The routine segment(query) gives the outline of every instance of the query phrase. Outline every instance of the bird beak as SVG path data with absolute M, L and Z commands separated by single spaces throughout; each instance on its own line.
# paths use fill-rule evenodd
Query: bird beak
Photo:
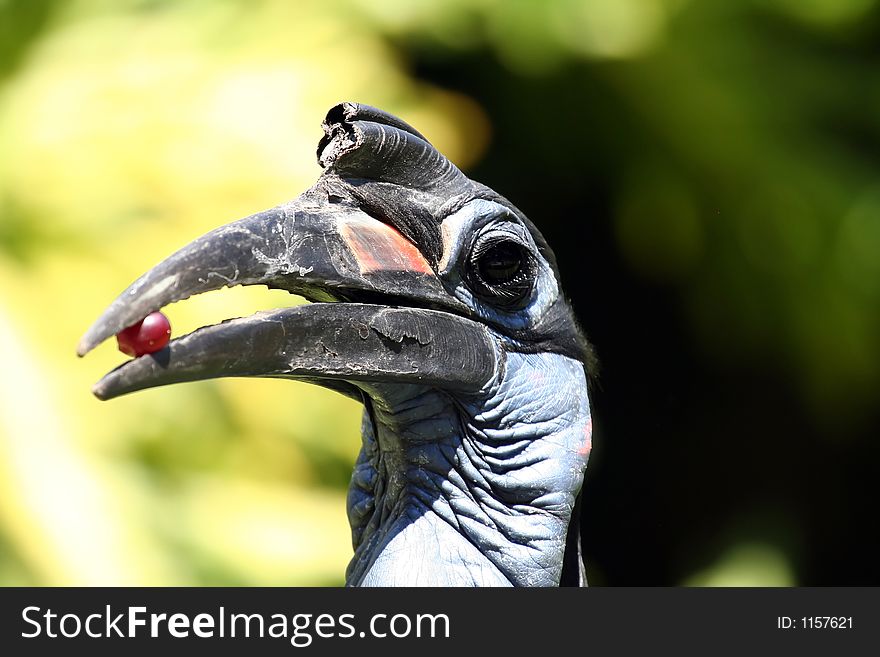
M 107 339 L 165 305 L 208 291 L 236 285 L 265 285 L 301 295 L 316 303 L 266 312 L 205 327 L 176 340 L 160 351 L 131 360 L 106 375 L 92 390 L 99 399 L 109 399 L 132 391 L 172 383 L 222 377 L 254 376 L 303 378 L 317 382 L 410 382 L 477 391 L 490 380 L 498 367 L 499 350 L 486 327 L 465 317 L 469 308 L 448 293 L 421 251 L 393 227 L 366 214 L 353 199 L 333 194 L 327 186 L 317 185 L 292 202 L 213 230 L 173 254 L 124 290 L 85 334 L 76 350 L 81 357 Z

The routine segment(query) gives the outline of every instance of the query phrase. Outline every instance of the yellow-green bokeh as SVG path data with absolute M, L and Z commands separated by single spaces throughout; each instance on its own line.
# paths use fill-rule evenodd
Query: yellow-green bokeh
M 144 8 L 141 3 L 80 2 L 58 5 L 50 23 L 0 93 L 0 218 L 9 249 L 0 260 L 0 499 L 0 584 L 340 584 L 351 550 L 344 503 L 345 483 L 359 446 L 360 407 L 351 400 L 311 386 L 287 382 L 226 380 L 152 391 L 104 404 L 90 396 L 90 385 L 124 358 L 109 343 L 81 362 L 73 354 L 79 335 L 126 284 L 178 247 L 211 228 L 296 196 L 319 176 L 314 154 L 324 112 L 338 101 L 354 99 L 404 114 L 462 166 L 478 158 L 486 141 L 485 120 L 473 101 L 414 81 L 399 58 L 369 23 L 350 20 L 341 2 L 184 2 Z M 176 335 L 230 317 L 301 301 L 277 291 L 238 288 L 200 296 L 167 309 Z
M 314 154 L 325 110 L 344 99 L 365 102 L 405 117 L 465 170 L 482 162 L 497 122 L 510 132 L 523 106 L 535 121 L 516 136 L 546 145 L 542 163 L 509 158 L 523 181 L 536 166 L 547 176 L 573 161 L 607 183 L 607 199 L 584 198 L 584 208 L 602 208 L 608 217 L 531 216 L 542 227 L 569 222 L 575 251 L 586 253 L 581 222 L 607 223 L 607 245 L 635 281 L 673 296 L 687 350 L 720 372 L 752 368 L 783 382 L 809 422 L 824 426 L 829 444 L 870 424 L 880 378 L 880 189 L 875 168 L 880 87 L 875 70 L 858 62 L 878 0 L 742 0 L 714 3 L 680 0 L 0 0 L 0 584 L 340 584 L 351 550 L 344 510 L 345 485 L 359 445 L 360 408 L 340 396 L 305 384 L 268 380 L 223 380 L 151 390 L 103 404 L 90 396 L 90 385 L 123 359 L 111 343 L 78 361 L 74 345 L 93 319 L 132 280 L 181 245 L 221 224 L 288 200 L 312 184 L 320 172 Z M 681 567 L 681 584 L 797 584 L 797 530 L 791 543 L 736 533 Z M 176 335 L 231 317 L 302 301 L 282 292 L 239 287 L 203 295 L 167 308 Z M 504 92 L 508 116 L 489 116 L 477 101 L 454 89 L 454 69 L 476 63 L 487 72 L 468 81 L 485 96 Z M 428 64 L 444 59 L 448 85 L 425 83 L 408 55 L 417 50 Z M 545 200 L 498 188 L 516 203 L 541 210 Z M 614 281 L 570 278 L 566 285 L 593 291 Z M 565 137 L 576 133 L 583 153 L 569 153 Z M 589 329 L 592 309 L 587 302 L 577 308 Z M 761 458 L 760 445 L 749 444 L 743 458 Z M 706 441 L 716 440 L 714 417 L 705 427 Z M 508 86 L 491 84 L 501 70 Z

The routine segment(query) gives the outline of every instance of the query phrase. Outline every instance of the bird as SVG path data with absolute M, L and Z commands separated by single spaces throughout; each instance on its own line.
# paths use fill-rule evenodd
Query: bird
M 202 327 L 159 350 L 130 360 L 105 375 L 92 390 L 102 401 L 150 387 L 222 377 L 264 377 L 302 380 L 340 393 L 363 403 L 362 445 L 354 466 L 346 502 L 354 553 L 345 573 L 347 586 L 583 586 L 587 583 L 580 532 L 581 490 L 592 445 L 590 384 L 595 358 L 562 287 L 555 255 L 535 225 L 504 196 L 469 178 L 406 121 L 370 105 L 346 102 L 329 109 L 316 155 L 322 171 L 316 183 L 290 202 L 214 229 L 175 252 L 124 290 L 85 333 L 77 349 L 80 356 L 163 306 L 203 292 L 238 285 L 264 285 L 297 294 L 311 302 Z

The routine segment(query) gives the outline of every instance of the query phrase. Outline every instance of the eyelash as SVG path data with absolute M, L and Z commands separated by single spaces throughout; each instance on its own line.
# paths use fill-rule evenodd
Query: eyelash
M 535 270 L 533 258 L 527 246 L 507 233 L 499 235 L 487 235 L 478 240 L 472 248 L 469 261 L 469 268 L 471 288 L 476 294 L 499 306 L 506 307 L 514 306 L 528 295 L 534 284 Z M 520 259 L 516 265 L 516 269 L 509 278 L 495 281 L 483 270 L 486 257 L 491 255 L 493 251 L 500 251 L 497 255 L 498 259 L 512 258 L 518 255 Z

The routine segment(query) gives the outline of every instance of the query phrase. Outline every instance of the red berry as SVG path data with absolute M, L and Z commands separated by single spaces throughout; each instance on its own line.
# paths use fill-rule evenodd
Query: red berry
M 116 335 L 119 349 L 128 356 L 136 357 L 158 351 L 167 345 L 170 339 L 171 329 L 169 320 L 160 312 L 153 312 L 139 322 L 123 330 Z

